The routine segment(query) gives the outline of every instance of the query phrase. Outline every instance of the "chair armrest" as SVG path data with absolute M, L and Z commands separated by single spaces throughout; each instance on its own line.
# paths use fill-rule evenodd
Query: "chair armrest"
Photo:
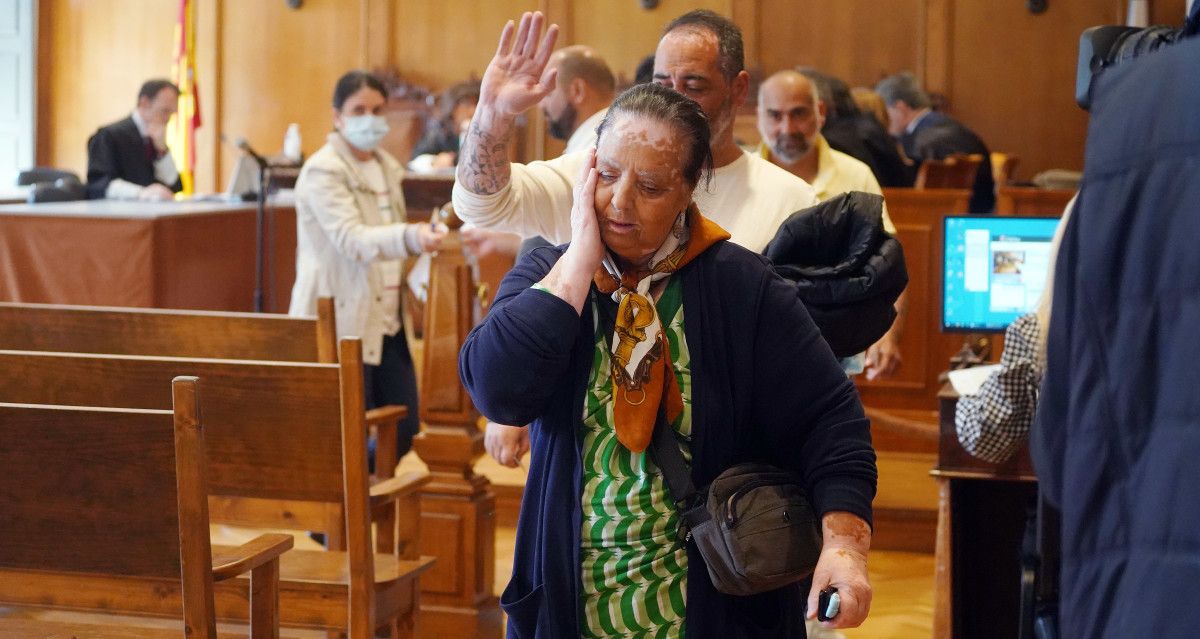
M 391 477 L 375 484 L 370 487 L 370 504 L 372 508 L 378 507 L 394 501 L 400 498 L 416 494 L 432 479 L 430 474 L 411 471 L 397 476 Z
M 408 407 L 400 405 L 387 405 L 368 410 L 365 415 L 365 419 L 367 426 L 374 426 L 378 427 L 389 423 L 394 424 L 408 416 Z
M 293 536 L 285 534 L 264 534 L 238 547 L 213 549 L 213 581 L 220 581 L 238 576 L 276 559 L 295 544 Z

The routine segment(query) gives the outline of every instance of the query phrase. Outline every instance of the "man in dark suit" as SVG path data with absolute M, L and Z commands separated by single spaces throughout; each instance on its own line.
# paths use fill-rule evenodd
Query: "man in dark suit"
M 970 202 L 970 211 L 976 213 L 991 213 L 995 203 L 995 187 L 990 159 L 990 152 L 979 136 L 959 122 L 942 113 L 931 110 L 930 99 L 911 73 L 899 73 L 881 80 L 875 88 L 883 100 L 890 118 L 889 133 L 898 138 L 906 154 L 917 164 L 926 160 L 939 160 L 956 153 L 982 155 L 983 160 L 978 169 Z
M 87 194 L 90 199 L 110 198 L 117 199 L 170 200 L 182 187 L 179 173 L 167 148 L 165 140 L 166 125 L 177 109 L 179 89 L 168 80 L 156 79 L 145 82 L 139 92 L 136 107 L 129 117 L 101 128 L 88 140 Z

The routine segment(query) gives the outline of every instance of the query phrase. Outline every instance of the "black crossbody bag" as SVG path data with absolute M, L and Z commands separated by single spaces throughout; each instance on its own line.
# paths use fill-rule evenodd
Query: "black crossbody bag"
M 745 596 L 775 589 L 806 578 L 812 574 L 820 554 L 822 542 L 818 522 L 799 479 L 794 473 L 767 464 L 753 463 L 738 464 L 720 474 L 702 495 L 695 489 L 686 463 L 673 434 L 661 414 L 654 429 L 650 450 L 660 468 L 680 518 L 680 527 L 685 539 L 695 542 L 704 559 L 714 587 L 724 594 Z

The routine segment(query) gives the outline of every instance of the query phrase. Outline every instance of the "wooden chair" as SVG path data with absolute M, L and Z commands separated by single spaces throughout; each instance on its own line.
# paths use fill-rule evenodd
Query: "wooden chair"
M 298 318 L 279 314 L 245 313 L 13 303 L 0 302 L 0 349 L 222 359 L 337 363 L 337 346 L 334 299 L 321 297 L 317 304 L 317 318 Z M 399 414 L 394 407 L 379 407 L 366 413 L 368 424 L 378 432 L 376 474 L 382 479 L 393 476 L 398 460 L 395 453 Z
M 197 379 L 180 377 L 169 385 L 175 412 L 167 411 L 0 404 L 0 496 L 0 586 L 6 602 L 52 607 L 67 599 L 80 599 L 94 607 L 117 611 L 112 601 L 119 596 L 153 605 L 160 614 L 176 617 L 182 613 L 186 636 L 216 638 L 214 584 L 249 572 L 250 635 L 256 638 L 278 637 L 279 559 L 294 544 L 290 535 L 266 534 L 238 548 L 212 548 L 209 541 L 204 431 L 197 406 Z M 180 636 L 172 633 L 0 618 L 0 636 L 19 636 Z M 245 601 L 247 588 L 242 584 L 234 591 Z
M 971 155 L 953 154 L 941 160 L 927 160 L 921 163 L 914 185 L 915 189 L 969 189 L 973 187 L 978 169 L 983 160 L 983 155 Z
M 0 401 L 157 408 L 167 404 L 166 381 L 185 372 L 205 379 L 210 505 L 215 521 L 326 532 L 344 552 L 292 551 L 281 562 L 282 625 L 348 630 L 352 638 L 368 638 L 377 626 L 389 625 L 394 637 L 410 633 L 419 593 L 417 578 L 433 561 L 418 556 L 419 493 L 429 476 L 410 473 L 369 485 L 366 456 L 366 425 L 363 403 L 361 344 L 356 338 L 341 341 L 339 364 L 264 362 L 18 351 L 0 351 Z M 218 588 L 218 617 L 244 620 L 244 605 Z M 372 549 L 370 512 L 376 512 L 378 554 Z
M 1001 152 L 990 152 L 990 158 L 994 181 L 997 190 L 1009 184 L 1013 177 L 1015 171 L 1015 167 L 1019 164 L 1020 159 L 1017 155 Z

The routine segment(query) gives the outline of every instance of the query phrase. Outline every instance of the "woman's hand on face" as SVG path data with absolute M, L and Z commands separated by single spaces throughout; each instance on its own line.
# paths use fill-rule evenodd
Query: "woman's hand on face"
M 573 194 L 574 199 L 571 217 L 572 239 L 563 259 L 569 259 L 572 266 L 585 273 L 589 279 L 600 266 L 605 252 L 605 247 L 601 238 L 598 218 L 595 206 L 595 197 L 598 174 L 596 168 L 596 152 L 594 147 L 585 152 L 585 160 Z
M 510 20 L 503 29 L 495 55 L 485 71 L 481 85 L 480 106 L 494 108 L 500 115 L 515 116 L 534 106 L 555 87 L 556 69 L 546 69 L 558 32 L 558 25 L 550 25 L 540 43 L 538 39 L 541 34 L 544 18 L 540 12 L 524 13 L 516 28 Z
M 432 224 L 428 225 L 422 224 L 418 230 L 418 239 L 423 253 L 430 253 L 439 250 L 444 239 L 448 233 L 448 229 L 443 224 Z

